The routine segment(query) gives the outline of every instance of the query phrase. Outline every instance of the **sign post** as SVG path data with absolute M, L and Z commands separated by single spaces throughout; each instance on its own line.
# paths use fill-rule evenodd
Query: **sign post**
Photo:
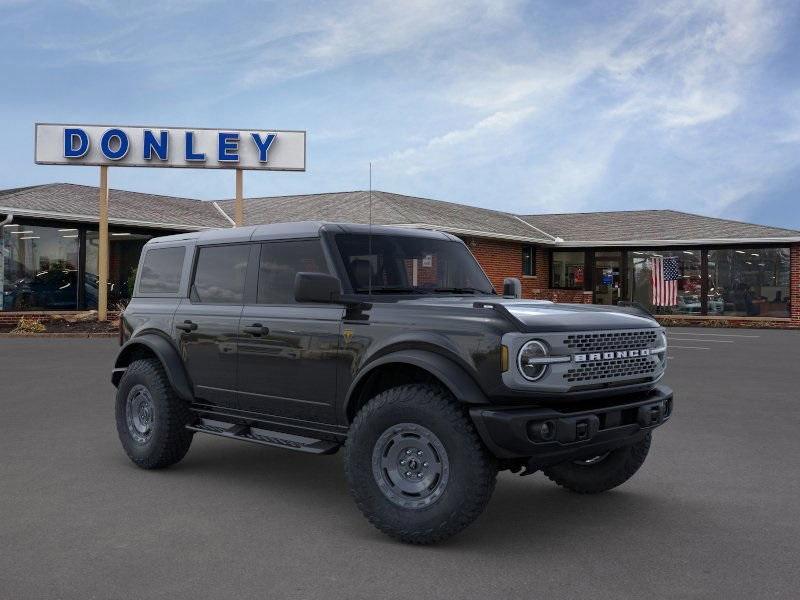
M 236 192 L 235 201 L 235 215 L 234 220 L 237 227 L 240 227 L 244 225 L 243 187 L 243 171 L 240 169 L 236 169 L 236 183 L 235 188 Z
M 306 171 L 306 133 L 302 131 L 258 130 L 88 125 L 36 123 L 35 128 L 35 164 L 94 166 L 100 166 L 100 181 L 98 222 L 99 228 L 98 279 L 98 320 L 106 320 L 108 308 L 109 252 L 109 209 L 108 166 L 225 169 L 235 169 L 235 226 L 244 226 L 243 170 L 286 171 Z
M 99 219 L 98 223 L 99 229 L 98 274 L 98 321 L 107 321 L 107 314 L 109 250 L 109 236 L 108 217 L 109 201 L 108 178 L 108 167 L 104 165 L 100 167 L 99 198 Z

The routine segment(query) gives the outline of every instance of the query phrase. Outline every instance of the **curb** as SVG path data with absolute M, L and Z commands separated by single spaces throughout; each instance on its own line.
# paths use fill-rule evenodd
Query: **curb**
M 118 336 L 118 333 L 70 333 L 66 332 L 54 333 L 48 333 L 23 333 L 19 334 L 5 333 L 0 333 L 0 339 L 27 338 L 114 338 Z

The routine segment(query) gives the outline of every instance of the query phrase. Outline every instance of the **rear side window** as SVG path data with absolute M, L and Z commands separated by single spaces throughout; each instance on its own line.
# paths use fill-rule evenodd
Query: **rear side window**
M 141 295 L 156 294 L 176 294 L 179 290 L 180 280 L 184 262 L 185 248 L 179 245 L 179 247 L 157 248 L 148 250 L 144 258 L 137 293 Z
M 257 303 L 262 304 L 295 304 L 294 289 L 295 276 L 299 272 L 308 272 L 329 273 L 323 254 L 320 240 L 296 240 L 298 241 L 272 242 L 262 244 L 259 274 Z
M 192 290 L 192 299 L 196 302 L 219 304 L 243 304 L 245 279 L 250 248 L 249 244 L 238 244 L 222 246 L 202 247 L 199 251 Z

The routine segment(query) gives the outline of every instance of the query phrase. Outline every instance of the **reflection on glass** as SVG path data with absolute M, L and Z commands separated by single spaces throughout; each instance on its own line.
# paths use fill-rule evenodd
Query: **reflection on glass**
M 118 302 L 129 299 L 132 294 L 141 251 L 147 240 L 152 239 L 151 235 L 129 231 L 121 231 L 111 230 L 109 237 L 109 256 L 108 303 L 110 307 L 114 307 Z M 97 308 L 98 290 L 99 236 L 97 230 L 86 230 L 85 277 L 84 287 L 86 307 L 92 309 Z
M 718 314 L 732 316 L 767 317 L 789 318 L 790 314 L 789 302 L 790 256 L 789 248 L 739 249 L 728 248 L 709 250 L 708 261 L 709 293 L 709 314 Z
M 73 232 L 59 232 L 58 228 L 24 225 L 2 228 L 2 274 L 0 286 L 3 310 L 73 310 L 77 308 L 77 270 L 79 243 Z
M 585 253 L 582 251 L 556 251 L 552 253 L 552 287 L 563 289 L 584 289 Z
M 672 314 L 701 315 L 702 280 L 701 269 L 701 250 L 637 250 L 630 253 L 629 287 L 631 299 L 655 314 Z

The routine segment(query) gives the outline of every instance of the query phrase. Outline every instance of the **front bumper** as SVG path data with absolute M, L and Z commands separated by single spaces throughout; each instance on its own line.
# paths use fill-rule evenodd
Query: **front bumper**
M 470 414 L 482 439 L 491 452 L 500 459 L 530 458 L 529 465 L 538 468 L 570 460 L 595 456 L 616 448 L 635 443 L 645 437 L 648 432 L 666 422 L 671 417 L 673 395 L 672 390 L 665 386 L 657 386 L 649 392 L 619 404 L 605 405 L 579 411 L 557 410 L 550 408 L 499 408 L 477 407 L 471 409 Z

